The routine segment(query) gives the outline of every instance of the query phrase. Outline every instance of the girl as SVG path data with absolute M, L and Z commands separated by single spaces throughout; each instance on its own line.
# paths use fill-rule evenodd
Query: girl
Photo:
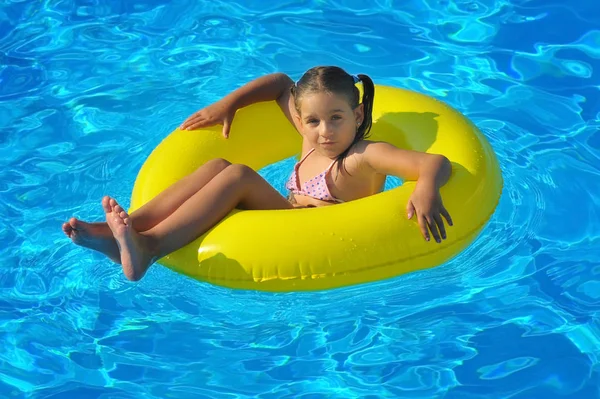
M 286 186 L 290 193 L 288 199 L 282 196 L 250 167 L 220 159 L 209 161 L 194 172 L 171 186 L 130 216 L 113 198 L 104 197 L 102 203 L 107 223 L 86 223 L 73 218 L 63 225 L 63 230 L 75 243 L 101 252 L 122 266 L 125 276 L 130 280 L 139 280 L 156 260 L 184 246 L 206 232 L 235 208 L 254 210 L 289 209 L 324 206 L 358 199 L 381 192 L 387 174 L 418 181 L 406 207 L 408 219 L 416 215 L 424 238 L 429 241 L 430 233 L 438 243 L 447 237 L 442 216 L 452 226 L 451 217 L 443 206 L 439 190 L 451 175 L 451 166 L 446 157 L 399 149 L 387 143 L 366 140 L 371 127 L 374 92 L 374 84 L 367 75 L 354 76 L 337 67 L 316 67 L 307 71 L 296 84 L 286 74 L 272 74 L 255 80 L 189 117 L 179 128 L 190 130 L 222 123 L 224 137 L 228 137 L 236 110 L 256 102 L 276 100 L 284 113 L 303 138 L 301 156 Z M 359 92 L 355 85 L 359 80 L 364 86 L 363 102 L 359 104 Z

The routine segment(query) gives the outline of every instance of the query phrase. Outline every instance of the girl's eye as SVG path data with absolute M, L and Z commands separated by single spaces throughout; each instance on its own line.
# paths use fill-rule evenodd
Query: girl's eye
M 307 122 L 310 124 L 318 123 L 318 120 L 314 119 L 311 119 Z
M 331 117 L 333 118 L 331 119 L 337 120 L 341 119 L 341 116 L 337 115 L 335 115 Z

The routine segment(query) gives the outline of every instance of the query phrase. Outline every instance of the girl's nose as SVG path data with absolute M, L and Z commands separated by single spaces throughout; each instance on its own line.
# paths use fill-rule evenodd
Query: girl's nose
M 334 133 L 334 131 L 331 125 L 326 123 L 323 123 L 322 125 L 322 129 L 320 135 L 325 138 L 332 137 Z

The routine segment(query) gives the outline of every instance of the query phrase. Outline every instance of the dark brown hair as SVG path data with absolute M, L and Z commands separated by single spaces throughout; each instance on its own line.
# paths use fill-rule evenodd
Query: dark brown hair
M 353 110 L 360 105 L 360 92 L 356 85 L 355 76 L 349 74 L 341 68 L 334 66 L 321 66 L 314 67 L 305 72 L 295 85 L 291 87 L 291 92 L 297 112 L 300 114 L 300 103 L 303 96 L 310 93 L 325 92 L 344 96 Z M 368 138 L 369 133 L 372 125 L 372 114 L 374 95 L 374 84 L 370 77 L 364 74 L 360 74 L 356 76 L 363 85 L 363 96 L 362 101 L 364 108 L 364 118 L 361 125 L 357 129 L 354 139 L 350 146 L 339 155 L 337 159 L 338 163 L 338 171 L 343 166 L 343 162 L 353 145 L 362 140 Z

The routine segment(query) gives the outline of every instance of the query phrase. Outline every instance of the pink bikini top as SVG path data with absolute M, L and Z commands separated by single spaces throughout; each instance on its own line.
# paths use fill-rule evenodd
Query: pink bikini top
M 300 164 L 314 151 L 314 147 L 297 163 L 295 165 L 292 174 L 286 184 L 286 189 L 290 190 L 292 193 L 309 196 L 323 201 L 341 203 L 343 201 L 332 196 L 329 190 L 326 180 L 327 173 L 330 171 L 336 160 L 335 160 L 329 165 L 325 171 L 314 177 L 302 184 L 302 188 L 300 188 L 300 182 L 298 178 L 298 171 Z

